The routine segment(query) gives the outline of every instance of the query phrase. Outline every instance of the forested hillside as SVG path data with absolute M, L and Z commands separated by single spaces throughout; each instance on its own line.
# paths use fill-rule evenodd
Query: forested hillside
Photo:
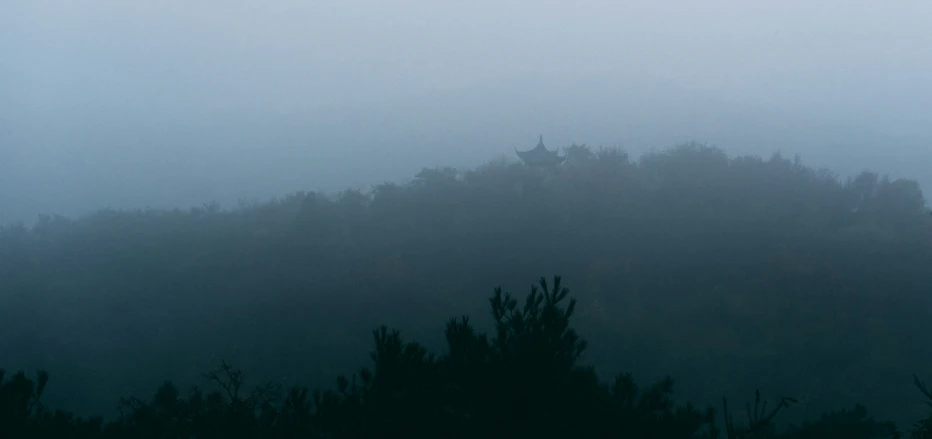
M 604 371 L 627 371 L 651 381 L 669 374 L 677 378 L 677 398 L 717 407 L 723 397 L 744 399 L 758 388 L 766 395 L 792 395 L 800 401 L 784 420 L 863 403 L 879 418 L 911 423 L 929 414 L 923 397 L 911 386 L 913 374 L 932 375 L 932 264 L 932 221 L 917 183 L 866 172 L 846 180 L 787 158 L 730 157 L 714 147 L 691 144 L 632 160 L 619 150 L 582 151 L 559 169 L 546 170 L 499 162 L 475 170 L 425 169 L 411 181 L 333 195 L 299 192 L 274 201 L 227 211 L 212 206 L 186 211 L 103 211 L 80 219 L 45 216 L 32 226 L 12 225 L 0 229 L 0 364 L 10 370 L 44 368 L 56 377 L 43 400 L 81 414 L 113 414 L 113 403 L 119 395 L 144 394 L 168 377 L 185 389 L 225 359 L 259 380 L 321 385 L 365 362 L 373 328 L 385 323 L 436 350 L 444 344 L 436 323 L 466 313 L 483 328 L 494 323 L 485 302 L 490 282 L 514 289 L 543 274 L 560 273 L 578 297 L 576 324 L 593 344 L 581 357 Z

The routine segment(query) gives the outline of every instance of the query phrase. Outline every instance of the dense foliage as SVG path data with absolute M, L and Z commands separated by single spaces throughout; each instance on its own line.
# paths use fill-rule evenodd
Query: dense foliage
M 616 376 L 609 384 L 602 383 L 592 368 L 576 364 L 587 343 L 569 326 L 577 301 L 564 302 L 569 293 L 557 276 L 551 286 L 545 279 L 527 295 L 522 307 L 514 297 L 498 288 L 490 300 L 495 330 L 493 337 L 475 331 L 467 317 L 450 320 L 446 326 L 447 353 L 436 358 L 418 343 L 404 341 L 398 331 L 389 331 L 384 325 L 375 331 L 370 368 L 362 368 L 350 378 L 339 376 L 335 390 L 312 391 L 298 385 L 286 390 L 272 382 L 243 393 L 243 374 L 225 363 L 206 376 L 218 390 L 206 394 L 195 385 L 186 397 L 170 382 L 165 382 L 149 400 L 123 398 L 121 417 L 105 424 L 100 417 L 83 420 L 63 411 L 49 411 L 39 402 L 49 377 L 42 371 L 34 382 L 20 373 L 5 383 L 0 371 L 0 434 L 8 438 L 67 437 L 94 438 L 260 438 L 607 438 L 736 439 L 766 438 L 875 439 L 901 437 L 894 425 L 870 419 L 863 407 L 827 414 L 817 421 L 778 432 L 773 421 L 781 411 L 797 401 L 784 396 L 770 411 L 758 392 L 745 424 L 736 422 L 724 399 L 721 429 L 715 409 L 700 410 L 691 405 L 677 405 L 670 397 L 674 382 L 669 377 L 647 388 L 639 388 L 629 373 Z M 912 438 L 930 438 L 929 426 L 919 423 L 909 432 Z M 932 395 L 918 379 L 917 384 L 932 405 Z
M 863 402 L 881 418 L 910 423 L 926 414 L 925 404 L 904 381 L 932 364 L 926 336 L 932 328 L 932 222 L 916 182 L 885 179 L 869 171 L 845 180 L 786 158 L 729 157 L 716 148 L 691 144 L 631 160 L 618 150 L 578 150 L 565 166 L 550 171 L 499 162 L 475 170 L 425 169 L 413 181 L 338 194 L 298 193 L 272 202 L 226 210 L 210 205 L 186 211 L 102 211 L 84 218 L 42 217 L 34 226 L 12 225 L 0 229 L 0 363 L 15 369 L 49 368 L 58 378 L 46 400 L 84 414 L 111 413 L 113 395 L 139 394 L 168 375 L 182 385 L 194 384 L 224 357 L 259 379 L 322 385 L 358 363 L 368 341 L 357 329 L 385 324 L 404 330 L 434 350 L 444 344 L 433 328 L 434 321 L 465 311 L 479 324 L 493 323 L 476 304 L 488 278 L 512 287 L 542 272 L 559 272 L 579 287 L 578 324 L 596 342 L 584 358 L 604 370 L 626 370 L 652 381 L 667 373 L 680 377 L 678 396 L 704 406 L 754 392 L 795 395 L 801 408 L 782 417 L 795 423 L 794 413 L 819 413 Z

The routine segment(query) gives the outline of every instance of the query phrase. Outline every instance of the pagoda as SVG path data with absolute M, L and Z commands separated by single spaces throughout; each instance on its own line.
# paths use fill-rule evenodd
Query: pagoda
M 516 149 L 515 151 L 519 158 L 528 166 L 543 167 L 554 167 L 560 164 L 565 160 L 566 156 L 561 156 L 555 151 L 548 151 L 544 145 L 541 134 L 538 145 L 534 148 L 528 151 L 519 151 Z

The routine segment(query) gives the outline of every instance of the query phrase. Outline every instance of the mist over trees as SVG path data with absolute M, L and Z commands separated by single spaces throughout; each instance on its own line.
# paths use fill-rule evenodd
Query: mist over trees
M 906 426 L 928 415 L 928 406 L 912 384 L 913 374 L 928 375 L 932 362 L 926 334 L 932 329 L 932 221 L 917 183 L 866 171 L 844 181 L 827 171 L 808 167 L 797 157 L 730 156 L 715 147 L 693 143 L 632 159 L 618 149 L 579 149 L 560 167 L 545 170 L 501 161 L 473 169 L 427 168 L 405 183 L 383 183 L 368 191 L 348 190 L 336 195 L 301 191 L 272 201 L 225 210 L 211 204 L 190 210 L 102 211 L 78 219 L 47 215 L 33 225 L 8 225 L 0 229 L 0 364 L 8 370 L 49 369 L 55 378 L 42 400 L 82 415 L 111 414 L 118 395 L 149 394 L 152 386 L 169 378 L 185 389 L 225 360 L 262 381 L 324 385 L 365 361 L 374 328 L 384 324 L 401 330 L 435 352 L 446 342 L 436 323 L 467 313 L 477 327 L 494 327 L 495 320 L 484 305 L 490 282 L 512 288 L 547 273 L 560 273 L 575 293 L 575 324 L 591 343 L 581 358 L 601 371 L 626 371 L 651 382 L 669 374 L 677 378 L 676 399 L 719 408 L 722 396 L 742 402 L 758 388 L 765 395 L 791 395 L 798 403 L 780 417 L 795 422 L 863 402 L 873 416 Z M 831 419 L 864 419 L 862 408 L 826 415 Z
M 117 209 L 185 209 L 213 200 L 225 208 L 236 207 L 242 198 L 253 203 L 306 187 L 331 192 L 353 187 L 365 188 L 384 181 L 405 181 L 425 166 L 449 166 L 469 170 L 505 152 L 513 158 L 512 147 L 522 150 L 535 146 L 537 131 L 546 126 L 546 143 L 555 147 L 582 140 L 592 145 L 620 146 L 634 156 L 692 139 L 702 139 L 735 155 L 753 154 L 767 157 L 774 150 L 803 154 L 809 166 L 827 167 L 845 177 L 855 175 L 863 168 L 916 180 L 926 193 L 932 185 L 927 164 L 932 161 L 932 135 L 925 133 L 932 123 L 915 122 L 921 129 L 915 135 L 878 121 L 891 119 L 903 123 L 928 112 L 923 108 L 893 111 L 894 106 L 854 102 L 843 109 L 815 109 L 806 105 L 779 106 L 748 102 L 672 81 L 637 75 L 575 75 L 560 78 L 540 72 L 481 82 L 464 87 L 414 94 L 364 105 L 285 112 L 277 105 L 271 108 L 250 104 L 228 112 L 199 107 L 207 103 L 193 96 L 169 106 L 157 106 L 147 94 L 145 108 L 122 108 L 106 112 L 64 111 L 42 117 L 38 113 L 19 124 L 0 116 L 0 186 L 19 189 L 0 192 L 0 224 L 18 220 L 33 221 L 39 213 L 53 212 L 76 217 L 108 206 Z M 132 92 L 152 89 L 141 85 Z

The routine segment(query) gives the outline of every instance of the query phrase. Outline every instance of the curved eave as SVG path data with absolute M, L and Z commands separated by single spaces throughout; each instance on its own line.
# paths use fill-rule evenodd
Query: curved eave
M 518 157 L 527 164 L 532 165 L 554 165 L 563 163 L 566 159 L 566 156 L 560 156 L 556 153 L 548 152 L 545 154 L 536 154 L 529 152 L 516 151 Z
M 566 157 L 564 156 L 559 156 L 559 153 L 555 151 L 551 151 L 544 148 L 538 147 L 527 151 L 520 151 L 515 148 L 516 154 L 520 157 L 546 156 L 561 157 Z

